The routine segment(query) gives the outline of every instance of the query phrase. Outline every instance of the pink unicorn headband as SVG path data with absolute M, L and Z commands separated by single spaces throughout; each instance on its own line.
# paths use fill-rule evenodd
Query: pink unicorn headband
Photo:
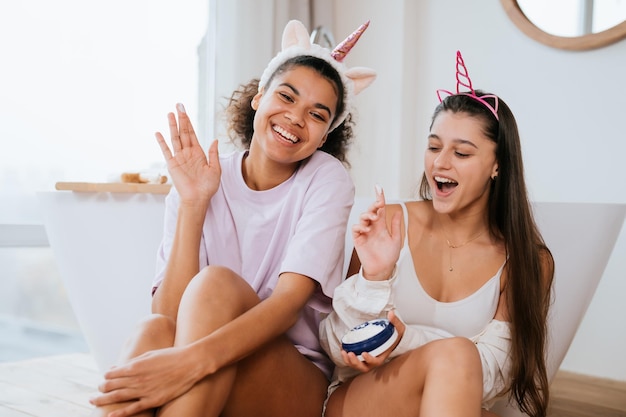
M 456 94 L 461 94 L 466 95 L 478 101 L 488 108 L 499 122 L 498 109 L 499 100 L 497 96 L 492 94 L 480 96 L 477 96 L 474 89 L 466 67 L 460 51 L 457 51 L 456 64 L 456 77 L 457 83 L 456 90 Z M 442 89 L 438 89 L 437 94 L 439 101 L 442 102 L 441 92 L 450 95 L 455 95 L 455 93 Z M 495 102 L 495 107 L 489 103 L 483 98 L 493 98 Z M 462 86 L 469 89 L 471 91 L 464 92 L 460 91 L 460 86 Z
M 376 77 L 376 71 L 363 67 L 353 67 L 348 69 L 343 62 L 344 58 L 352 48 L 369 25 L 369 20 L 362 25 L 342 42 L 333 49 L 333 51 L 311 42 L 308 31 L 300 21 L 290 20 L 285 27 L 282 38 L 282 49 L 269 63 L 262 75 L 259 82 L 259 91 L 264 88 L 271 77 L 282 64 L 293 57 L 305 55 L 317 57 L 329 63 L 339 74 L 344 86 L 344 111 L 336 117 L 330 128 L 331 131 L 341 124 L 352 109 L 354 97 L 371 84 Z

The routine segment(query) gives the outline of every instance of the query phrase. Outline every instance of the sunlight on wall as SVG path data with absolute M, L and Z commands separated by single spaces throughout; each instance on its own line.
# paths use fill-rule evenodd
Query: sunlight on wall
M 18 2 L 3 2 L 0 6 L 0 47 L 3 62 L 0 66 L 0 123 L 2 127 L 0 161 L 0 198 L 13 203 L 0 206 L 0 223 L 34 222 L 31 195 L 36 191 L 53 188 L 56 181 L 103 181 L 126 170 L 140 170 L 164 164 L 154 137 L 155 130 L 168 134 L 166 114 L 173 110 L 176 102 L 184 102 L 193 121 L 197 120 L 198 96 L 198 47 L 206 30 L 207 0 L 113 0 L 103 1 L 65 0 L 26 0 Z

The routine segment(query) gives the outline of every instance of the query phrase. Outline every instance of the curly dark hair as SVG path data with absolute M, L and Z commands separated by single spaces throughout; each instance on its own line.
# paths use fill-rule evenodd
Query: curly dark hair
M 253 79 L 246 84 L 242 84 L 238 89 L 234 91 L 229 99 L 225 112 L 227 119 L 228 134 L 232 142 L 245 149 L 249 149 L 254 131 L 254 119 L 256 112 L 251 105 L 252 98 L 258 93 L 259 79 Z M 272 74 L 267 83 L 268 87 L 276 75 L 300 66 L 310 68 L 314 70 L 335 85 L 338 92 L 338 100 L 336 114 L 342 114 L 344 107 L 344 86 L 340 76 L 330 64 L 322 59 L 312 56 L 300 55 L 286 61 Z M 345 120 L 336 128 L 329 133 L 326 141 L 320 149 L 336 158 L 349 167 L 350 165 L 347 159 L 347 153 L 354 136 L 354 124 L 352 114 L 348 114 Z

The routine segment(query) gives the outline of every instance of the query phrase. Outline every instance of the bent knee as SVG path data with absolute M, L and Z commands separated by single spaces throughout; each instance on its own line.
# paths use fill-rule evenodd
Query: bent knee
M 438 372 L 443 372 L 460 375 L 461 374 L 472 375 L 478 373 L 478 376 L 482 376 L 482 367 L 478 351 L 474 343 L 469 339 L 462 337 L 452 337 L 431 342 L 424 346 L 427 361 L 433 369 L 437 369 Z
M 239 287 L 244 280 L 236 273 L 232 270 L 226 267 L 210 265 L 203 267 L 200 271 L 191 281 L 188 287 L 196 287 L 194 289 L 209 290 L 219 289 L 220 292 Z
M 471 340 L 463 337 L 452 337 L 434 341 L 430 343 L 431 350 L 430 354 L 434 356 L 434 358 L 445 358 L 446 361 L 453 362 L 459 365 L 466 363 L 469 365 L 476 364 L 476 363 L 480 364 L 480 360 L 476 346 Z
M 139 355 L 147 351 L 172 346 L 174 342 L 176 327 L 174 320 L 167 316 L 159 314 L 152 314 L 139 321 L 134 332 L 126 341 L 122 347 L 120 354 L 119 360 L 123 362 L 128 359 Z
M 242 312 L 257 304 L 260 300 L 253 288 L 239 275 L 227 267 L 210 265 L 203 268 L 192 280 L 185 291 L 185 297 L 191 297 L 202 304 L 226 302 L 232 306 L 238 306 Z
M 206 279 L 217 278 L 215 277 L 221 278 L 231 276 L 239 276 L 233 270 L 227 267 L 218 265 L 208 265 L 203 267 L 197 275 L 203 277 Z
M 463 337 L 451 337 L 437 340 L 432 342 L 433 345 L 436 345 L 438 351 L 450 354 L 459 354 L 464 355 L 469 354 L 469 355 L 478 353 L 474 343 L 470 339 Z
M 176 324 L 173 318 L 162 314 L 151 314 L 144 318 L 139 322 L 138 326 L 140 334 L 158 344 L 161 340 L 165 344 L 172 344 L 176 329 Z

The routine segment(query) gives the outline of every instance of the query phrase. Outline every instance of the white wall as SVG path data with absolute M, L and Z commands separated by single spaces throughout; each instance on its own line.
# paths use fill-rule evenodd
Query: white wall
M 202 104 L 209 115 L 214 108 L 216 115 L 215 119 L 208 118 L 206 128 L 206 145 L 215 138 L 221 139 L 220 149 L 230 149 L 226 130 L 223 121 L 223 111 L 233 91 L 253 78 L 259 78 L 268 62 L 280 49 L 283 29 L 289 19 L 298 19 L 308 25 L 311 15 L 308 0 L 209 0 L 210 14 L 213 13 L 201 55 L 207 62 L 207 68 L 211 68 L 215 61 L 215 71 L 208 70 L 201 82 L 201 88 L 207 90 L 205 100 Z M 331 18 L 325 13 L 323 8 L 331 0 L 318 0 L 320 10 L 315 9 L 317 20 L 327 21 Z
M 626 147 L 626 131 L 623 126 L 626 115 L 626 85 L 623 80 L 626 67 L 626 40 L 605 48 L 582 52 L 561 51 L 540 44 L 524 36 L 508 18 L 498 1 L 481 2 L 480 6 L 465 0 L 433 0 L 429 1 L 395 0 L 340 0 L 335 2 L 335 38 L 345 36 L 365 20 L 371 19 L 371 25 L 359 44 L 346 59 L 347 64 L 375 67 L 379 74 L 378 80 L 358 98 L 359 138 L 352 155 L 353 172 L 359 196 L 373 196 L 373 186 L 377 183 L 384 187 L 389 197 L 412 197 L 422 170 L 422 154 L 432 111 L 437 103 L 436 88 L 455 89 L 455 51 L 461 49 L 475 87 L 492 91 L 503 97 L 513 110 L 521 130 L 527 180 L 532 199 L 538 201 L 626 203 L 626 176 L 622 168 Z M 569 371 L 626 381 L 626 324 L 622 321 L 626 315 L 626 228 L 623 229 L 596 293 L 562 367 Z M 572 238 L 585 239 L 573 230 Z

